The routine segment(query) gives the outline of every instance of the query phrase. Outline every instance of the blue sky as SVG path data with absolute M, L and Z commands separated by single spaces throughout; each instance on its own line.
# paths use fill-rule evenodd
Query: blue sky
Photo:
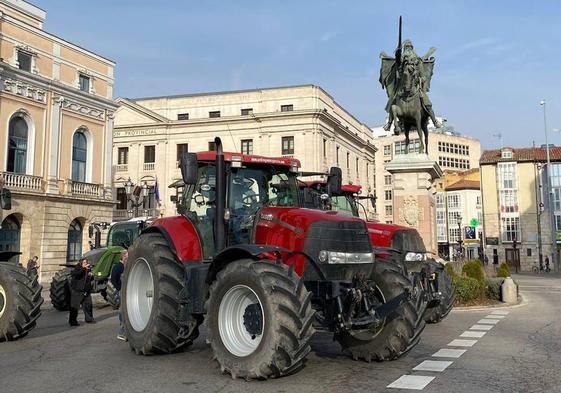
M 432 46 L 437 47 L 435 72 L 431 88 L 431 97 L 437 115 L 445 116 L 457 131 L 480 139 L 484 148 L 496 147 L 500 143 L 492 134 L 502 133 L 504 145 L 525 146 L 544 143 L 543 113 L 538 101 L 546 99 L 550 143 L 561 144 L 561 115 L 561 26 L 561 2 L 553 1 L 326 1 L 159 1 L 106 0 L 86 1 L 35 0 L 35 4 L 47 11 L 45 29 L 112 59 L 117 62 L 115 96 L 133 97 L 203 92 L 313 83 L 322 86 L 342 105 L 364 123 L 373 126 L 384 123 L 386 95 L 378 83 L 380 50 L 393 53 L 397 40 L 397 21 L 400 14 L 404 19 L 404 38 L 411 38 L 420 56 Z

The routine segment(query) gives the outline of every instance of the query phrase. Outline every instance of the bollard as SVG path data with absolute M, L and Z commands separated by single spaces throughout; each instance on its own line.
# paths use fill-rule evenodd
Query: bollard
M 517 302 L 517 289 L 516 285 L 512 279 L 511 277 L 506 277 L 504 281 L 501 288 L 502 296 L 502 301 L 508 304 L 513 304 Z

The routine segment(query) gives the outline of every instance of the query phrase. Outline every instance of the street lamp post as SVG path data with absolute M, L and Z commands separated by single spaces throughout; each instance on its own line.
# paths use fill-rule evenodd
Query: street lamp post
M 463 241 L 462 240 L 462 232 L 461 227 L 462 221 L 462 217 L 460 214 L 457 218 L 458 230 L 459 230 L 458 235 L 458 245 L 459 251 L 458 249 L 460 256 L 460 260 L 463 260 L 464 258 L 463 250 L 462 245 Z
M 128 214 L 129 218 L 138 217 L 138 208 L 144 204 L 145 199 L 149 193 L 149 188 L 146 182 L 143 183 L 142 186 L 135 185 L 129 177 L 125 184 L 125 191 L 127 195 L 127 199 L 129 207 L 128 209 Z
M 559 272 L 559 264 L 556 247 L 556 227 L 554 217 L 554 212 L 553 199 L 552 197 L 553 193 L 550 176 L 551 172 L 550 167 L 551 162 L 550 159 L 550 149 L 548 139 L 547 119 L 546 112 L 546 101 L 541 99 L 540 104 L 543 109 L 543 114 L 544 128 L 546 147 L 546 159 L 547 163 L 545 172 L 546 176 L 547 195 L 548 199 L 550 224 L 551 236 L 551 257 L 554 269 L 554 272 Z

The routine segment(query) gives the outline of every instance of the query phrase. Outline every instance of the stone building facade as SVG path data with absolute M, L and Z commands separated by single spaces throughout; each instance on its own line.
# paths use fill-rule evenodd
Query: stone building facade
M 115 118 L 113 151 L 114 181 L 115 192 L 118 200 L 114 218 L 118 220 L 127 218 L 127 200 L 124 184 L 130 179 L 134 184 L 147 186 L 151 190 L 140 209 L 139 215 L 176 215 L 175 205 L 169 199 L 175 192 L 166 187 L 181 177 L 177 159 L 184 150 L 193 152 L 212 150 L 215 136 L 221 137 L 225 150 L 265 156 L 289 156 L 300 159 L 304 171 L 327 172 L 331 166 L 340 166 L 343 172 L 343 183 L 361 184 L 365 194 L 374 191 L 374 176 L 375 148 L 372 141 L 372 131 L 342 107 L 323 88 L 313 85 L 297 86 L 214 93 L 132 99 L 120 98 L 116 100 L 119 105 Z M 159 204 L 154 199 L 156 179 L 160 197 Z
M 0 180 L 12 193 L 12 209 L 3 212 L 0 234 L 0 250 L 21 250 L 20 261 L 24 263 L 33 255 L 39 255 L 41 280 L 45 283 L 55 271 L 60 270 L 59 264 L 74 261 L 88 248 L 87 227 L 93 221 L 111 221 L 113 204 L 111 181 L 111 169 L 113 115 L 117 105 L 112 100 L 114 62 L 45 31 L 43 27 L 46 12 L 27 2 L 19 0 L 0 0 Z
M 480 172 L 478 167 L 462 172 L 445 172 L 442 178 L 436 181 L 435 187 L 436 193 L 435 197 L 438 251 L 439 255 L 445 259 L 450 260 L 461 258 L 472 259 L 483 257 L 481 248 L 483 231 L 483 218 L 480 185 Z
M 460 172 L 478 167 L 481 151 L 480 140 L 456 133 L 446 127 L 441 131 L 430 128 L 428 152 L 429 159 L 437 162 L 444 172 Z M 392 189 L 393 180 L 391 174 L 384 168 L 396 155 L 405 154 L 405 138 L 403 134 L 395 136 L 392 131 L 386 131 L 381 127 L 373 128 L 374 142 L 377 152 L 375 166 L 376 170 L 375 177 L 375 187 L 377 199 L 377 215 L 380 222 L 392 223 L 396 222 L 395 217 Z M 409 152 L 419 152 L 419 141 L 417 132 L 413 132 L 410 136 Z M 444 123 L 446 119 L 441 119 Z
M 540 255 L 544 261 L 547 256 L 552 264 L 559 261 L 559 252 L 561 240 L 561 147 L 550 148 L 551 166 L 551 190 L 552 204 L 549 203 L 547 183 L 545 176 L 547 157 L 546 148 L 511 148 L 505 147 L 501 149 L 484 151 L 480 159 L 481 181 L 481 188 L 483 207 L 485 251 L 490 263 L 508 263 L 513 271 L 518 267 L 523 271 L 531 271 L 533 266 L 538 266 Z

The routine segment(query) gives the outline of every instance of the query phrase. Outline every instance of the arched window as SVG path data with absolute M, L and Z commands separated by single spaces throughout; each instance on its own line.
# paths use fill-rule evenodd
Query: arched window
M 78 219 L 74 219 L 71 223 L 68 230 L 67 258 L 68 262 L 78 261 L 82 254 L 82 225 Z
M 86 182 L 86 178 L 87 148 L 87 139 L 85 133 L 80 130 L 75 133 L 73 137 L 72 156 L 72 180 L 79 182 Z
M 28 149 L 28 125 L 24 118 L 20 116 L 14 116 L 9 123 L 9 132 L 6 170 L 9 172 L 24 174 L 26 173 L 26 169 Z
M 0 251 L 20 251 L 20 239 L 21 227 L 19 222 L 17 218 L 12 214 L 12 215 L 7 216 L 1 224 L 0 233 Z

